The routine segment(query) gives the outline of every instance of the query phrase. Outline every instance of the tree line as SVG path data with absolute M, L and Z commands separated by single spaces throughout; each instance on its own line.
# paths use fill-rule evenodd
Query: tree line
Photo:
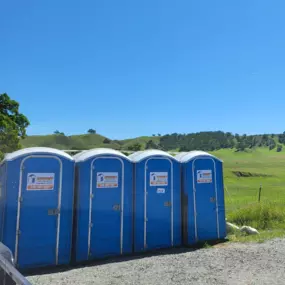
M 167 134 L 160 137 L 158 142 L 151 139 L 147 142 L 145 148 L 148 149 L 159 149 L 167 151 L 171 150 L 182 151 L 200 150 L 209 151 L 213 151 L 221 149 L 234 149 L 237 151 L 244 151 L 247 149 L 252 149 L 258 147 L 267 147 L 271 150 L 276 149 L 277 152 L 282 151 L 282 148 L 285 143 L 285 133 L 279 134 L 245 135 L 233 134 L 229 132 L 215 131 L 210 132 L 203 132 L 184 134 L 172 133 L 174 134 Z M 128 150 L 133 150 L 135 151 L 143 149 L 143 145 L 136 143 L 128 147 Z
M 216 131 L 212 132 L 202 132 L 186 134 L 179 134 L 175 133 L 162 136 L 159 143 L 161 148 L 165 150 L 171 150 L 175 149 L 181 151 L 201 150 L 208 151 L 212 151 L 222 149 L 235 149 L 238 151 L 243 151 L 247 149 L 252 149 L 258 147 L 267 147 L 271 150 L 276 148 L 277 152 L 282 150 L 282 145 L 285 144 L 285 132 L 281 134 L 276 134 L 249 135 L 245 135 L 233 134 L 229 132 Z

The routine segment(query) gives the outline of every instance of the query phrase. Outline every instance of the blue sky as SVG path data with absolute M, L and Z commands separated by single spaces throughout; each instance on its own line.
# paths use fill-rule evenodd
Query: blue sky
M 1 23 L 0 28 L 0 93 L 5 92 L 20 103 L 21 111 L 32 121 L 27 134 L 46 134 L 58 130 L 71 134 L 85 133 L 89 128 L 95 128 L 98 133 L 117 139 L 160 133 L 183 133 L 213 130 L 219 130 L 250 134 L 283 132 L 285 128 L 285 28 L 285 1 L 245 0 L 105 0 L 11 0 L 0 2 Z

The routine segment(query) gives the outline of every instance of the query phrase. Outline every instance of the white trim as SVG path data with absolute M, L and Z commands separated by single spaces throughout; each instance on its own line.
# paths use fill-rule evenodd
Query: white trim
M 17 264 L 18 260 L 18 253 L 19 237 L 18 232 L 20 228 L 21 201 L 20 201 L 22 194 L 22 190 L 23 170 L 23 166 L 25 161 L 31 158 L 50 158 L 55 159 L 59 162 L 60 168 L 59 184 L 58 193 L 58 208 L 59 212 L 57 216 L 57 223 L 56 244 L 56 265 L 58 265 L 59 240 L 60 234 L 60 227 L 61 207 L 62 185 L 62 174 L 63 170 L 62 164 L 62 160 L 56 156 L 48 155 L 31 155 L 26 157 L 21 161 L 20 168 L 20 175 L 19 182 L 18 199 L 17 214 L 16 231 L 15 252 L 15 264 Z
M 115 155 L 130 161 L 130 160 L 127 156 L 122 153 L 118 151 L 113 149 L 103 148 L 96 148 L 94 149 L 83 151 L 75 156 L 74 158 L 76 162 L 80 162 L 85 161 L 96 156 L 104 156 L 108 155 L 113 156 Z
M 195 238 L 196 242 L 198 240 L 197 229 L 197 218 L 196 201 L 196 192 L 195 175 L 195 159 L 192 163 L 192 176 L 193 182 L 192 180 L 193 186 L 193 200 L 194 216 L 194 222 Z M 187 210 L 187 215 L 189 214 Z M 188 216 L 187 219 L 188 221 Z M 188 225 L 187 226 L 188 228 Z
M 7 172 L 8 164 L 6 163 L 1 165 L 0 166 L 1 167 L 5 167 L 5 184 L 4 182 L 5 188 L 5 192 L 4 196 L 1 197 L 1 199 L 4 199 L 3 205 L 2 216 L 2 224 L 3 222 L 1 233 L 1 242 L 3 242 L 4 236 L 5 221 L 6 215 L 7 196 L 7 185 L 8 177 Z
M 134 153 L 130 156 L 129 157 L 133 162 L 137 163 L 147 158 L 157 156 L 163 156 L 166 158 L 170 158 L 177 161 L 177 159 L 168 153 L 160 150 L 155 150 L 149 149 L 151 150 L 139 151 Z
M 122 159 L 118 157 L 106 156 L 101 156 L 93 159 L 91 163 L 90 176 L 90 183 L 89 200 L 90 198 L 89 205 L 89 215 L 88 236 L 88 250 L 87 254 L 88 256 L 88 260 L 90 256 L 91 244 L 91 234 L 92 226 L 91 228 L 92 218 L 92 206 L 93 178 L 93 171 L 94 163 L 96 160 L 103 159 L 115 159 L 120 161 L 122 166 L 122 170 L 121 185 L 122 183 L 121 190 L 121 202 L 120 213 L 121 217 L 120 234 L 120 253 L 123 254 L 123 241 L 124 211 L 124 180 L 125 176 L 124 169 L 124 163 Z M 95 199 L 95 194 L 94 197 Z
M 215 191 L 216 207 L 216 215 L 217 225 L 217 229 L 218 239 L 220 238 L 220 234 L 219 221 L 219 216 L 218 199 L 217 182 L 217 176 L 216 165 L 216 161 L 213 159 L 212 159 L 214 163 L 215 179 Z
M 75 166 L 74 181 L 76 177 L 77 174 L 77 184 L 75 184 L 74 195 L 76 195 L 76 199 L 74 204 L 75 206 L 74 211 L 74 213 L 76 208 L 76 222 L 75 222 L 77 226 L 76 225 L 75 243 L 72 242 L 73 245 L 74 243 L 75 249 L 75 260 L 77 263 L 77 258 L 79 242 L 80 242 L 79 237 L 79 233 L 80 233 L 78 225 L 79 223 L 79 217 L 78 210 L 80 206 L 80 196 L 79 192 L 80 186 L 80 178 L 81 170 L 79 166 L 75 162 Z M 74 230 L 73 227 L 72 230 Z M 89 223 L 88 226 L 89 228 Z
M 215 181 L 215 190 L 216 208 L 216 225 L 218 237 L 219 240 L 220 236 L 219 221 L 218 204 L 217 187 L 217 184 L 216 165 L 215 159 L 210 157 L 198 157 L 194 159 L 192 163 L 192 168 L 193 186 L 193 195 L 194 201 L 193 199 L 194 207 L 194 215 L 195 233 L 195 237 L 196 241 L 198 241 L 197 230 L 197 218 L 196 199 L 196 194 L 195 169 L 195 164 L 196 160 L 210 160 L 213 162 L 214 166 L 214 170 L 215 174 L 214 173 Z
M 72 257 L 73 247 L 72 249 L 73 245 L 73 231 L 74 223 L 74 219 L 75 205 L 76 207 L 75 200 L 75 162 L 73 165 L 73 181 L 72 185 L 73 185 L 72 191 L 73 189 L 72 204 L 72 220 L 71 233 L 70 231 L 71 236 L 70 240 L 71 240 L 70 252 L 70 256 L 69 260 L 71 261 Z
M 183 155 L 178 154 L 177 156 L 178 160 L 182 163 L 186 163 L 192 160 L 202 156 L 202 157 L 213 158 L 217 160 L 222 162 L 222 160 L 206 152 L 202 151 L 191 151 L 189 152 L 188 152 Z
M 147 184 L 148 186 L 147 171 L 148 170 L 147 163 L 151 160 L 158 160 L 156 159 L 162 160 L 166 160 L 170 162 L 171 168 L 171 246 L 173 246 L 174 242 L 174 238 L 173 227 L 174 221 L 173 212 L 174 214 L 173 191 L 174 184 L 173 177 L 174 177 L 173 172 L 173 160 L 167 157 L 151 157 L 145 161 L 144 170 L 145 170 L 144 193 L 144 249 L 148 248 L 147 247 Z
M 29 155 L 29 156 L 38 154 L 45 155 L 50 155 L 54 156 L 58 155 L 67 158 L 65 159 L 73 160 L 72 156 L 71 156 L 63 151 L 57 149 L 46 147 L 31 147 L 29 148 L 21 149 L 17 151 L 10 153 L 7 154 L 2 162 L 7 161 L 11 161 L 16 159 L 20 157 L 26 155 L 24 156 Z
M 137 152 L 132 152 L 128 157 L 129 159 L 133 161 L 135 157 L 139 155 L 141 153 L 145 151 L 135 151 Z
M 175 157 L 179 162 L 181 161 L 182 157 L 188 154 L 188 152 L 180 152 L 176 154 Z

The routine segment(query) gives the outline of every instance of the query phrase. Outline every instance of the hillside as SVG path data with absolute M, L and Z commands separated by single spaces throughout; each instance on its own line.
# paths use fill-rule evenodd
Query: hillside
M 285 133 L 281 134 L 277 134 L 249 135 L 251 136 L 226 133 L 218 131 L 216 132 L 204 132 L 185 134 L 177 134 L 177 133 L 160 136 L 144 136 L 131 139 L 121 140 L 112 140 L 101 135 L 97 134 L 89 134 L 66 136 L 62 133 L 42 136 L 29 136 L 20 142 L 23 147 L 43 146 L 47 147 L 51 147 L 59 149 L 70 150 L 74 149 L 78 150 L 95 148 L 100 147 L 104 147 L 122 150 L 134 150 L 134 151 L 142 149 L 161 149 L 167 151 L 188 151 L 198 149 L 208 151 L 213 151 L 223 149 L 235 149 L 239 151 L 262 147 L 266 147 L 270 150 L 274 150 L 281 151 L 283 146 L 285 143 Z
M 51 147 L 64 150 L 71 149 L 82 150 L 86 149 L 90 149 L 100 147 L 105 147 L 117 149 L 122 148 L 119 142 L 109 140 L 105 137 L 97 134 L 89 134 L 79 135 L 67 136 L 59 134 L 54 135 L 36 136 L 29 136 L 22 140 L 21 143 L 23 147 L 32 147 L 36 146 L 47 147 Z

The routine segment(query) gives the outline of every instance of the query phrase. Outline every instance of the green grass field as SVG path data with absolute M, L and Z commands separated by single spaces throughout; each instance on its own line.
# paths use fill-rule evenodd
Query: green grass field
M 255 227 L 261 232 L 261 236 L 255 236 L 245 237 L 240 235 L 231 237 L 232 240 L 239 240 L 243 241 L 254 240 L 262 241 L 265 239 L 285 235 L 285 153 L 282 152 L 278 153 L 274 150 L 270 151 L 267 149 L 260 148 L 250 152 L 236 152 L 232 150 L 221 150 L 211 153 L 224 160 L 224 176 L 225 190 L 226 212 L 228 221 L 236 223 L 240 225 L 244 224 Z M 232 172 L 238 172 L 252 175 L 252 177 L 238 177 Z M 261 196 L 261 203 L 258 203 L 258 194 L 260 185 L 262 185 Z

